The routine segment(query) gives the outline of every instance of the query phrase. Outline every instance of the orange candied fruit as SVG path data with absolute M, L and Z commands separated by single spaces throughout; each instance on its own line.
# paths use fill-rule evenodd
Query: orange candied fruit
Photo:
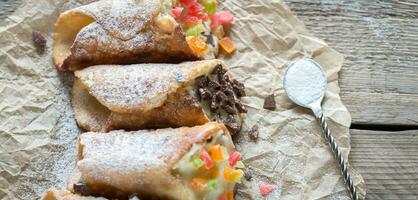
M 233 43 L 229 37 L 225 37 L 218 41 L 218 42 L 220 46 L 227 54 L 231 54 L 235 51 L 235 47 Z
M 186 40 L 189 46 L 192 50 L 194 52 L 199 53 L 203 52 L 206 48 L 206 43 L 202 37 L 196 36 L 188 36 L 187 35 Z
M 205 179 L 201 178 L 193 178 L 191 183 L 191 187 L 195 190 L 200 191 L 206 190 L 208 187 L 207 182 L 209 182 Z
M 243 176 L 243 171 L 241 170 L 236 170 L 229 167 L 225 167 L 224 170 L 224 178 L 226 182 L 239 182 L 240 180 Z
M 225 192 L 227 199 L 228 200 L 234 200 L 234 195 L 233 191 L 226 191 L 226 194 Z
M 220 145 L 219 144 L 217 145 L 211 146 L 210 148 L 210 152 L 212 160 L 217 161 L 223 161 L 224 159 L 222 154 L 222 150 Z
M 219 174 L 219 170 L 218 167 L 214 166 L 216 167 L 211 168 L 208 173 L 210 174 L 208 174 L 211 179 L 213 179 L 217 178 Z

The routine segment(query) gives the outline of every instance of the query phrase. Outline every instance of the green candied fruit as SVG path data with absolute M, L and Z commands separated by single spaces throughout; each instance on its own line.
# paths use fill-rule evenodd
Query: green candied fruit
M 242 161 L 238 161 L 234 166 L 234 168 L 243 169 L 245 168 L 245 166 Z
M 192 163 L 193 167 L 197 169 L 203 166 L 204 165 L 203 161 L 199 158 L 196 158 L 192 160 Z
M 215 14 L 215 13 L 217 9 L 217 1 L 215 0 L 205 0 L 204 3 L 203 2 L 205 12 L 211 15 L 214 14 Z
M 207 183 L 209 191 L 212 191 L 216 189 L 217 187 L 217 180 L 209 180 Z
M 206 30 L 202 24 L 199 24 L 190 28 L 186 31 L 186 36 L 198 36 L 203 32 Z

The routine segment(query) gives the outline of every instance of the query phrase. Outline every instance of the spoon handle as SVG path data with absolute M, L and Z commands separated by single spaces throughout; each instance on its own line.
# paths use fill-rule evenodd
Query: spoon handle
M 353 200 L 358 200 L 358 196 L 357 192 L 350 175 L 347 164 L 341 153 L 341 151 L 338 145 L 331 134 L 331 132 L 325 120 L 325 118 L 322 112 L 319 118 L 317 118 L 320 123 L 321 128 L 322 128 L 326 138 L 327 139 L 338 162 L 340 169 L 345 181 Z

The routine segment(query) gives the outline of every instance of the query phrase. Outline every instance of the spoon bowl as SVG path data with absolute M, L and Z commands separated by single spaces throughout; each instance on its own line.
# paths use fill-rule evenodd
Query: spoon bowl
M 307 58 L 303 58 L 291 63 L 285 73 L 283 85 L 286 92 L 289 98 L 295 103 L 300 106 L 312 109 L 317 117 L 322 114 L 320 105 L 324 97 L 326 89 L 326 77 L 324 72 L 318 63 L 312 60 Z

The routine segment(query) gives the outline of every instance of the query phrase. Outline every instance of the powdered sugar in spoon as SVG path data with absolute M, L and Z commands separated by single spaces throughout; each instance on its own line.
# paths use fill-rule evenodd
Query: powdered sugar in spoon
M 348 165 L 342 155 L 338 145 L 334 139 L 326 122 L 322 111 L 321 104 L 325 94 L 326 88 L 326 77 L 324 72 L 319 64 L 312 60 L 307 58 L 302 58 L 290 64 L 284 76 L 284 88 L 289 98 L 295 103 L 303 107 L 310 108 L 313 112 L 319 122 L 322 129 L 338 162 L 342 175 L 353 200 L 358 200 L 358 195 L 348 170 Z

